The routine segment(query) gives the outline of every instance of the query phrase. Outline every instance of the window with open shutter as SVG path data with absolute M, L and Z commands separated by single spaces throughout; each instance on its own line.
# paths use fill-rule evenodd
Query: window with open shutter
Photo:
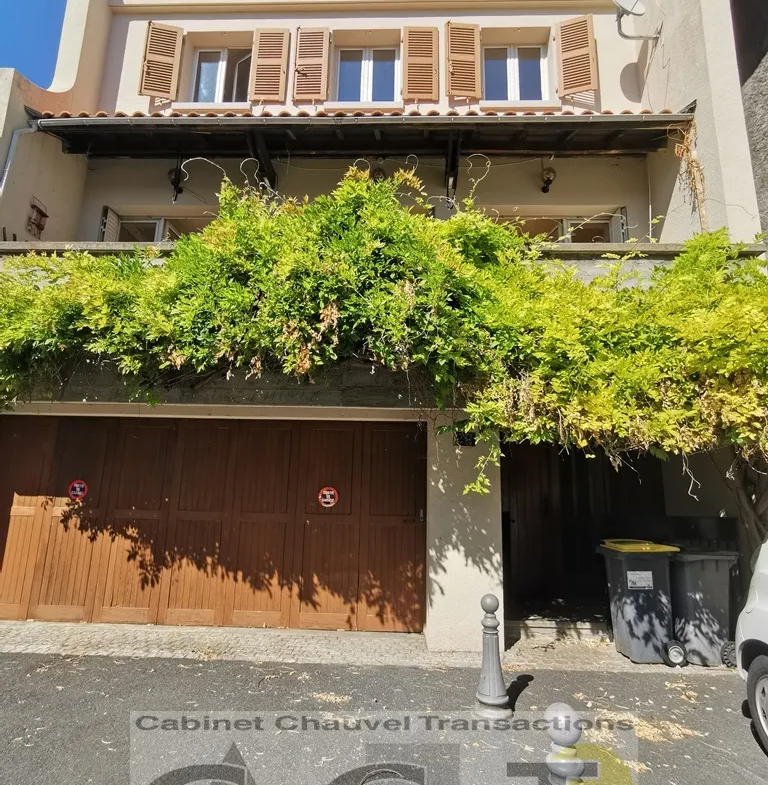
M 120 218 L 115 211 L 108 207 L 104 207 L 101 226 L 100 236 L 100 240 L 104 242 L 114 242 L 118 241 L 120 230 Z
M 447 92 L 449 96 L 457 96 L 473 98 L 481 98 L 481 92 L 480 29 L 478 25 L 449 22 L 447 26 Z
M 557 42 L 559 54 L 559 96 L 564 97 L 599 89 L 596 47 L 593 28 L 593 19 L 591 15 L 571 19 L 560 24 L 558 29 Z
M 250 101 L 267 101 L 284 102 L 286 97 L 286 89 L 289 43 L 289 30 L 256 30 L 254 34 L 250 96 Z
M 184 31 L 180 28 L 154 22 L 149 22 L 139 91 L 140 95 L 169 100 L 175 100 L 177 96 L 181 55 Z
M 439 101 L 438 46 L 439 32 L 437 28 L 408 27 L 404 29 L 403 42 L 403 98 L 407 101 Z
M 298 28 L 294 88 L 294 100 L 299 101 L 313 100 L 326 101 L 328 96 L 328 73 L 330 42 L 330 30 L 325 28 Z

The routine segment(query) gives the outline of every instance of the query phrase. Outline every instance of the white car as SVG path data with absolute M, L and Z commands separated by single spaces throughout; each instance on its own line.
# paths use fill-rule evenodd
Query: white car
M 751 716 L 764 747 L 768 752 L 768 543 L 764 543 L 757 556 L 747 601 L 738 621 L 736 635 L 737 666 L 740 675 L 747 683 L 748 702 Z

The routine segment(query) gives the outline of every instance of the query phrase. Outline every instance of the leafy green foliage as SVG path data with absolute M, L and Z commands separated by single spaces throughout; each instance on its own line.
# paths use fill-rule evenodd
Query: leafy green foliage
M 82 361 L 113 368 L 150 398 L 157 388 L 209 373 L 277 371 L 302 376 L 349 358 L 362 358 L 393 369 L 420 368 L 441 406 L 464 406 L 467 426 L 489 439 L 500 430 L 511 440 L 554 443 L 591 450 L 601 446 L 614 458 L 631 449 L 684 454 L 731 444 L 745 457 L 768 455 L 768 279 L 757 261 L 743 261 L 723 232 L 692 238 L 683 254 L 640 285 L 624 276 L 620 260 L 587 284 L 570 268 L 541 260 L 540 246 L 511 226 L 500 225 L 470 206 L 444 223 L 429 216 L 419 180 L 409 172 L 379 183 L 353 168 L 334 192 L 310 202 L 275 200 L 223 183 L 220 216 L 202 234 L 185 237 L 162 265 L 145 253 L 110 258 L 71 253 L 52 258 L 30 256 L 7 260 L 0 274 L 0 399 L 7 404 L 59 383 Z

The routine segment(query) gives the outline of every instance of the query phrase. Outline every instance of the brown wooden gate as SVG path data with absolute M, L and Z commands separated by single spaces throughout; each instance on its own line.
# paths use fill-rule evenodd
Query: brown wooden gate
M 292 626 L 332 629 L 420 630 L 423 622 L 425 525 L 424 518 L 425 470 L 424 435 L 409 424 L 314 423 L 151 419 L 0 417 L 0 449 L 6 467 L 0 478 L 0 555 L 0 617 L 113 622 L 251 626 Z M 74 478 L 88 481 L 88 497 L 80 504 L 67 499 L 67 487 Z M 331 509 L 319 505 L 318 491 L 328 485 L 337 489 L 339 502 Z

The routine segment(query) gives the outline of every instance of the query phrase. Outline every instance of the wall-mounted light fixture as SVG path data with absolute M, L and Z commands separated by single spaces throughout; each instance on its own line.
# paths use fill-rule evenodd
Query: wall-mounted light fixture
M 549 193 L 552 184 L 556 178 L 557 174 L 554 168 L 549 167 L 542 170 L 542 180 L 544 184 L 541 189 L 542 193 L 547 194 Z

